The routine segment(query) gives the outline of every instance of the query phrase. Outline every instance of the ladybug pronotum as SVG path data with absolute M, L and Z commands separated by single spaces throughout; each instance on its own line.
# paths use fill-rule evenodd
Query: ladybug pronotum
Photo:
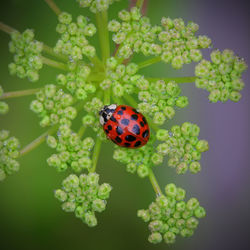
M 105 105 L 99 113 L 100 117 L 100 122 L 108 138 L 112 140 L 116 144 L 123 147 L 134 148 L 138 148 L 144 145 L 148 142 L 150 135 L 150 130 L 147 122 L 145 117 L 134 108 L 126 105 L 121 105 L 117 106 L 115 103 L 110 105 L 106 106 Z

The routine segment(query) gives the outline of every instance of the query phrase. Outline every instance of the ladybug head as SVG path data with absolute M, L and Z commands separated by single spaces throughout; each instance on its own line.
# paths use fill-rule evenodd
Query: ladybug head
M 110 119 L 114 112 L 117 106 L 116 104 L 112 104 L 110 105 L 105 105 L 99 113 L 100 117 L 100 121 L 101 125 L 103 125 Z

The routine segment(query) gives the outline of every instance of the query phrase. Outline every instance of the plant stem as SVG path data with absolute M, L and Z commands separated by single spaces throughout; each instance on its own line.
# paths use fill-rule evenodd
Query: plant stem
M 109 87 L 106 91 L 105 89 L 104 96 L 104 105 L 107 105 L 111 104 L 110 101 L 111 91 Z
M 45 0 L 45 1 L 54 12 L 56 15 L 60 15 L 61 11 L 58 7 L 54 2 L 53 0 Z
M 37 147 L 44 142 L 47 136 L 52 134 L 58 129 L 58 125 L 56 125 L 50 128 L 50 129 L 34 140 L 26 146 L 20 151 L 20 153 L 19 157 L 21 157 L 26 154 L 28 153 Z
M 81 138 L 85 132 L 87 127 L 85 126 L 81 126 L 78 132 L 78 136 Z
M 159 57 L 154 57 L 138 64 L 139 68 L 140 69 L 151 65 L 157 63 L 161 61 L 161 57 L 157 56 Z
M 195 82 L 195 81 L 197 77 L 193 76 L 189 77 L 183 77 L 167 78 L 146 78 L 147 80 L 152 81 L 162 80 L 167 81 L 175 81 L 177 83 L 191 83 Z
M 16 30 L 9 26 L 1 22 L 0 23 L 0 30 L 9 34 L 9 36 L 12 32 L 16 31 Z
M 102 142 L 99 136 L 97 136 L 96 139 L 96 141 L 93 154 L 92 159 L 92 167 L 89 172 L 95 172 L 98 160 L 101 147 L 101 144 Z
M 68 70 L 68 68 L 66 64 L 59 62 L 53 60 L 43 56 L 41 56 L 43 63 L 54 68 L 60 69 L 66 71 Z
M 55 52 L 54 52 L 53 48 L 52 48 L 45 44 L 43 44 L 43 51 L 48 54 L 52 56 L 62 60 L 66 62 L 68 61 L 68 58 L 65 56 L 61 54 L 59 54 Z
M 107 11 L 102 11 L 104 12 L 97 12 L 96 15 L 96 19 L 99 36 L 100 45 L 101 47 L 102 59 L 103 63 L 106 63 L 107 58 L 109 58 L 110 54 L 109 34 L 108 29 L 108 15 Z
M 145 0 L 137 0 L 136 5 L 136 7 L 140 8 L 141 10 L 144 2 L 144 1 Z
M 36 88 L 38 89 L 30 89 L 17 91 L 13 91 L 4 93 L 2 94 L 4 95 L 0 96 L 0 100 L 3 99 L 13 98 L 18 97 L 26 96 L 35 94 L 36 93 L 42 89 L 40 88 Z
M 163 195 L 162 194 L 162 192 L 159 185 L 153 172 L 151 168 L 149 168 L 149 174 L 148 176 L 150 181 L 157 196 Z

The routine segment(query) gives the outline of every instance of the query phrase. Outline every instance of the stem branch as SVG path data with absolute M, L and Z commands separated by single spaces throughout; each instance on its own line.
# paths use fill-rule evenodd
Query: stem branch
M 101 145 L 102 141 L 101 141 L 100 137 L 97 136 L 96 139 L 96 141 L 93 154 L 92 159 L 92 169 L 91 167 L 90 172 L 95 172 L 98 160 L 101 147 Z
M 104 12 L 97 12 L 96 15 L 96 20 L 98 29 L 100 45 L 101 46 L 102 60 L 105 64 L 108 57 L 109 59 L 110 53 L 109 34 L 108 29 L 108 15 L 107 11 L 102 11 Z
M 19 97 L 25 96 L 32 95 L 36 93 L 41 90 L 41 88 L 37 88 L 35 89 L 31 89 L 16 91 L 7 92 L 5 93 L 1 96 L 0 95 L 0 99 L 5 99 Z
M 60 69 L 66 71 L 68 70 L 68 68 L 66 64 L 59 62 L 53 60 L 43 56 L 41 56 L 43 63 L 54 68 Z
M 140 69 L 151 65 L 157 63 L 161 61 L 161 57 L 157 56 L 159 57 L 154 57 L 145 61 L 142 62 L 138 64 L 139 68 Z
M 15 29 L 1 22 L 0 23 L 0 30 L 4 32 L 5 32 L 10 35 L 12 32 L 17 31 Z
M 140 8 L 141 10 L 144 2 L 144 1 L 145 0 L 137 0 L 136 5 L 136 7 Z
M 43 51 L 49 55 L 50 55 L 57 58 L 62 60 L 66 62 L 68 61 L 67 57 L 61 54 L 56 54 L 58 53 L 54 52 L 53 48 L 52 48 L 47 45 L 43 43 Z
M 191 83 L 195 82 L 196 78 L 195 76 L 190 76 L 192 77 L 181 77 L 165 78 L 146 78 L 147 80 L 152 81 L 162 80 L 167 81 L 175 81 L 177 83 Z
M 20 153 L 19 157 L 20 157 L 28 153 L 37 147 L 44 142 L 47 136 L 54 133 L 58 128 L 58 125 L 51 127 L 50 129 L 34 140 L 26 146 L 20 151 Z
M 149 170 L 149 176 L 148 176 L 150 181 L 157 196 L 163 195 L 162 194 L 162 192 L 159 185 L 153 172 L 151 168 Z
M 61 11 L 58 6 L 57 6 L 53 0 L 45 0 L 45 1 L 54 12 L 56 15 L 60 15 Z

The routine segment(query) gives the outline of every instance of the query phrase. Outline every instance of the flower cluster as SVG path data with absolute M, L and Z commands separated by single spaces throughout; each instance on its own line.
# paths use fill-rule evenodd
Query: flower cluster
M 62 202 L 62 209 L 67 212 L 74 212 L 76 217 L 80 219 L 90 227 L 93 227 L 97 225 L 97 220 L 94 212 L 102 212 L 105 210 L 107 201 L 105 201 L 109 198 L 111 187 L 108 183 L 98 184 L 99 180 L 99 175 L 95 173 L 90 173 L 87 175 L 82 173 L 79 177 L 73 174 L 69 175 L 62 183 L 62 189 L 57 189 L 55 192 L 55 196 L 58 200 Z
M 163 125 L 166 119 L 171 119 L 174 117 L 176 108 L 182 108 L 186 107 L 189 103 L 187 96 L 180 96 L 181 89 L 176 82 L 172 81 L 167 82 L 163 80 L 159 80 L 155 82 L 154 81 L 150 82 L 142 78 L 142 80 L 137 82 L 137 86 L 140 90 L 138 94 L 138 99 L 142 102 L 138 104 L 138 111 L 149 116 L 153 118 L 153 123 L 159 125 Z
M 90 11 L 94 13 L 105 11 L 109 8 L 109 4 L 110 5 L 114 2 L 120 0 L 75 0 L 79 3 L 80 7 L 86 8 L 84 7 L 89 7 Z
M 112 87 L 112 93 L 115 99 L 118 97 L 123 97 L 127 95 L 137 94 L 139 102 L 137 107 L 138 111 L 142 113 L 147 115 L 152 118 L 154 123 L 158 125 L 162 125 L 167 119 L 171 119 L 174 117 L 176 108 L 183 108 L 187 106 L 189 102 L 187 96 L 180 96 L 181 90 L 179 86 L 176 82 L 172 81 L 167 82 L 163 80 L 151 81 L 146 78 L 142 75 L 138 74 L 138 65 L 134 63 L 130 63 L 125 66 L 124 64 L 119 64 L 119 61 L 114 57 L 112 57 L 107 60 L 106 78 L 100 83 L 100 87 L 104 90 Z
M 79 173 L 85 170 L 90 170 L 92 166 L 92 161 L 90 158 L 91 151 L 95 143 L 91 137 L 87 137 L 82 140 L 78 134 L 73 132 L 67 125 L 61 125 L 58 131 L 57 139 L 53 136 L 49 135 L 47 138 L 47 143 L 49 147 L 56 149 L 57 154 L 53 154 L 47 159 L 48 165 L 56 168 L 59 172 L 64 171 L 70 167 L 74 172 Z
M 128 58 L 135 52 L 137 53 L 142 52 L 145 56 L 154 55 L 159 55 L 162 51 L 161 46 L 155 42 L 157 38 L 157 36 L 163 29 L 159 26 L 152 26 L 148 17 L 142 16 L 140 11 L 138 7 L 133 7 L 130 11 L 124 10 L 119 12 L 118 16 L 121 21 L 113 20 L 110 21 L 108 27 L 109 31 L 113 32 L 112 40 L 116 43 L 120 45 L 117 54 L 118 57 L 124 59 Z
M 9 137 L 9 131 L 5 130 L 1 130 L 0 133 L 0 181 L 4 180 L 6 177 L 6 175 L 10 175 L 18 171 L 19 169 L 19 162 L 16 160 L 19 155 L 19 149 L 20 145 L 18 139 L 14 137 Z
M 72 22 L 72 17 L 70 13 L 62 12 L 58 17 L 59 23 L 56 28 L 56 31 L 61 34 L 61 38 L 58 40 L 56 45 L 54 49 L 56 53 L 60 53 L 69 57 L 70 60 L 77 61 L 82 59 L 84 54 L 87 57 L 94 57 L 96 53 L 95 47 L 91 46 L 88 41 L 86 37 L 92 37 L 96 32 L 96 28 L 94 24 L 90 23 L 88 24 L 87 18 L 81 15 L 77 17 L 77 22 Z
M 145 222 L 150 222 L 148 226 L 151 233 L 148 238 L 149 242 L 154 243 L 154 244 L 159 243 L 163 240 L 168 244 L 174 243 L 176 239 L 176 236 L 180 234 L 183 237 L 188 237 L 192 236 L 199 223 L 198 219 L 203 218 L 206 214 L 205 209 L 199 205 L 199 201 L 195 198 L 191 198 L 186 202 L 184 201 L 186 192 L 181 188 L 177 188 L 173 183 L 166 185 L 165 190 L 166 195 L 161 195 L 157 197 L 155 201 L 150 204 L 149 208 L 145 210 L 143 209 L 138 211 L 137 215 Z
M 7 103 L 2 101 L 0 101 L 0 115 L 6 114 L 9 110 L 9 107 Z M 0 99 L 2 95 L 3 97 L 4 91 L 1 85 L 0 86 Z
M 81 64 L 77 64 L 71 63 L 71 71 L 65 75 L 61 74 L 57 75 L 57 83 L 62 86 L 66 87 L 67 90 L 75 97 L 79 100 L 83 100 L 87 98 L 88 94 L 92 94 L 96 92 L 96 86 L 92 83 L 87 81 L 88 76 L 90 75 L 91 69 L 87 65 Z
M 182 68 L 183 64 L 188 64 L 192 62 L 192 61 L 197 62 L 202 59 L 202 55 L 200 49 L 208 48 L 211 44 L 211 40 L 206 36 L 200 36 L 196 37 L 194 32 L 198 31 L 199 27 L 195 22 L 189 22 L 186 26 L 182 18 L 178 18 L 174 19 L 163 17 L 161 21 L 162 26 L 165 27 L 163 31 L 159 33 L 158 38 L 162 45 L 162 50 L 161 59 L 167 63 L 171 63 L 172 67 L 176 69 Z
M 168 162 L 168 166 L 176 168 L 176 172 L 179 174 L 184 174 L 188 169 L 192 173 L 197 173 L 201 170 L 201 166 L 199 162 L 201 158 L 201 153 L 207 151 L 209 147 L 207 141 L 198 139 L 200 128 L 196 124 L 192 124 L 188 122 L 184 122 L 181 126 L 176 125 L 172 127 L 170 131 L 164 129 L 160 129 L 157 131 L 156 138 L 160 141 L 164 141 L 157 146 L 157 152 L 161 155 L 167 155 L 169 159 Z
M 225 102 L 229 99 L 235 102 L 239 101 L 241 97 L 240 91 L 244 88 L 244 83 L 241 78 L 242 73 L 247 69 L 247 66 L 243 59 L 236 56 L 232 50 L 226 49 L 224 51 L 214 50 L 210 55 L 211 61 L 203 60 L 197 65 L 195 69 L 195 73 L 197 77 L 196 82 L 196 86 L 199 88 L 205 89 L 210 93 L 208 97 L 210 101 L 214 103 L 218 101 Z
M 17 31 L 11 32 L 11 40 L 9 44 L 9 51 L 14 54 L 14 62 L 9 64 L 9 71 L 11 75 L 16 75 L 20 78 L 24 78 L 27 77 L 30 81 L 34 82 L 38 80 L 39 76 L 38 71 L 42 68 L 43 64 L 41 54 L 43 48 L 43 44 L 41 42 L 34 40 L 34 33 L 31 29 L 27 29 L 21 34 Z
M 142 178 L 143 178 L 149 175 L 149 171 L 150 167 L 154 165 L 158 165 L 163 162 L 163 156 L 159 154 L 156 153 L 153 149 L 154 135 L 150 135 L 150 139 L 146 145 L 138 149 L 131 149 L 123 148 L 116 146 L 113 154 L 113 158 L 119 162 L 126 164 L 126 168 L 127 172 L 132 173 L 132 174 L 136 172 L 137 172 L 138 176 Z
M 76 117 L 77 111 L 72 105 L 74 101 L 73 97 L 69 94 L 65 93 L 62 89 L 57 89 L 54 84 L 48 84 L 50 85 L 45 85 L 45 87 L 36 93 L 36 100 L 33 100 L 30 105 L 30 109 L 34 112 L 38 114 L 41 119 L 40 124 L 43 127 L 54 125 L 59 123 L 64 124 L 70 124 L 72 120 Z

